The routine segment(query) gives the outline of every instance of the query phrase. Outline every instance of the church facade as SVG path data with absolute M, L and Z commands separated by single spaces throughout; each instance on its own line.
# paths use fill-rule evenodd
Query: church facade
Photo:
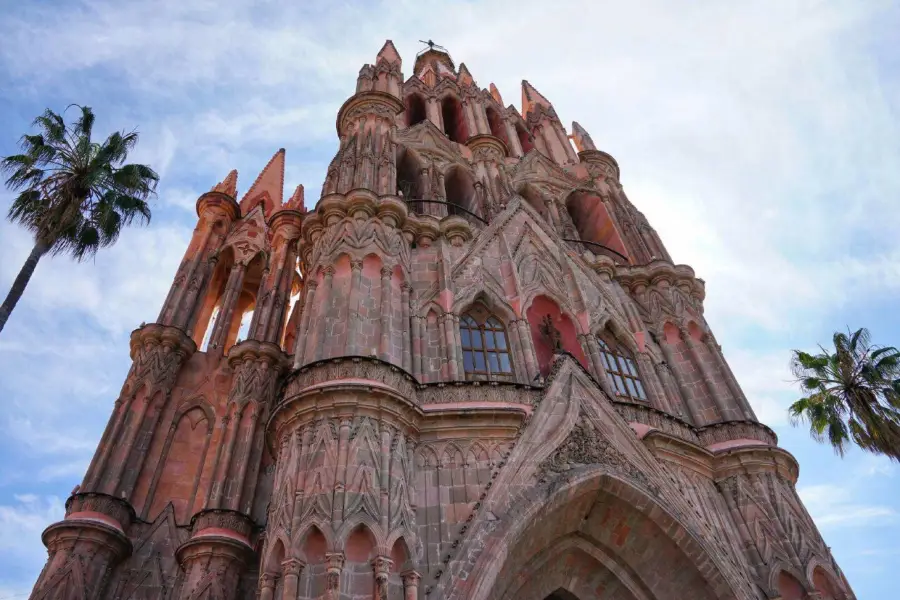
M 794 489 L 799 465 L 755 415 L 703 316 L 704 284 L 689 266 L 674 264 L 659 236 L 623 191 L 618 164 L 575 122 L 568 133 L 549 100 L 523 80 L 521 109 L 504 104 L 497 87 L 480 88 L 467 68 L 433 45 L 416 57 L 412 75 L 404 80 L 399 54 L 388 40 L 337 114 L 339 145 L 316 206 L 306 210 L 302 186 L 284 199 L 285 152 L 278 151 L 242 196 L 235 171 L 197 200 L 197 226 L 157 320 L 132 332 L 130 370 L 84 480 L 67 501 L 65 518 L 42 533 L 49 557 L 33 591 L 32 599 L 327 600 L 852 600 L 855 596 Z

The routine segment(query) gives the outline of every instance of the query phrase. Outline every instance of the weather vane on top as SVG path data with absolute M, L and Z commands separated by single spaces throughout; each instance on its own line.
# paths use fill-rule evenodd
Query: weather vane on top
M 426 44 L 429 48 L 429 50 L 433 50 L 436 48 L 442 51 L 446 51 L 446 49 L 439 45 L 435 44 L 430 38 L 428 41 L 420 40 L 421 43 Z

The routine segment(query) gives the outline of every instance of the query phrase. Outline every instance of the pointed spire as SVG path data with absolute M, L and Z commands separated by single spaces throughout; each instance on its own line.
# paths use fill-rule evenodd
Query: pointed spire
M 577 122 L 573 121 L 572 126 L 572 137 L 579 152 L 587 150 L 597 150 L 588 132 Z
M 259 198 L 268 198 L 265 206 L 268 215 L 273 208 L 281 206 L 283 199 L 283 185 L 285 165 L 285 148 L 280 148 L 261 172 L 253 184 L 241 200 L 241 210 L 244 215 L 257 204 Z
M 385 60 L 390 63 L 398 62 L 402 64 L 402 60 L 391 39 L 388 39 L 376 57 L 376 63 Z
M 461 63 L 459 68 L 459 72 L 457 78 L 458 83 L 463 86 L 468 86 L 474 84 L 474 79 L 465 64 L 466 63 Z
M 234 197 L 237 195 L 237 177 L 238 175 L 237 170 L 232 170 L 223 181 L 220 182 L 211 189 L 212 192 L 219 192 Z
M 552 107 L 551 103 L 526 80 L 522 80 L 522 112 L 523 116 L 528 114 L 531 110 L 533 106 L 538 105 L 548 109 Z
M 501 106 L 503 106 L 503 101 L 500 93 L 494 83 L 490 83 L 489 90 L 491 95 L 497 103 Z
M 297 187 L 291 197 L 285 205 L 285 209 L 297 210 L 302 213 L 306 212 L 304 193 L 304 186 L 300 183 Z

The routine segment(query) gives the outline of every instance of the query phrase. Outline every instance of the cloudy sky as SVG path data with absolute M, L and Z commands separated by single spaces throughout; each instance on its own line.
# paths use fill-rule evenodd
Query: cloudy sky
M 900 318 L 895 309 L 900 291 L 900 126 L 900 2 L 803 0 L 574 2 L 455 2 L 452 10 L 429 0 L 288 2 L 205 0 L 80 0 L 28 2 L 1 0 L 0 26 L 0 156 L 15 152 L 15 141 L 46 106 L 61 112 L 70 102 L 91 105 L 99 116 L 95 132 L 139 128 L 142 140 L 133 159 L 153 165 L 163 177 L 151 227 L 127 231 L 115 248 L 80 266 L 61 258 L 43 261 L 0 340 L 0 600 L 25 597 L 45 560 L 39 532 L 62 515 L 62 503 L 83 475 L 128 367 L 128 334 L 143 321 L 154 321 L 195 222 L 194 200 L 236 167 L 242 193 L 278 147 L 287 148 L 286 188 L 305 183 L 308 199 L 315 200 L 336 145 L 333 117 L 354 89 L 357 71 L 391 37 L 402 55 L 407 77 L 422 39 L 434 39 L 468 67 L 481 87 L 495 82 L 507 103 L 521 103 L 520 81 L 525 77 L 553 102 L 564 121 L 579 120 L 599 147 L 618 158 L 627 194 L 657 228 L 676 261 L 690 264 L 707 283 L 706 315 L 759 416 L 777 430 L 782 445 L 801 460 L 800 492 L 861 600 L 892 597 L 900 558 L 900 467 L 856 451 L 841 460 L 787 423 L 785 408 L 795 396 L 787 366 L 791 350 L 829 341 L 832 330 L 868 326 L 879 343 L 900 345 Z M 4 294 L 32 246 L 28 235 L 5 222 L 0 225 L 0 293 Z M 11 196 L 0 191 L 0 209 L 5 212 Z

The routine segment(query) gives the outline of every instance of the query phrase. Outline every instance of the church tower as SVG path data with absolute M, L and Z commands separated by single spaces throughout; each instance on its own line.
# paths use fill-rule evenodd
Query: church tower
M 703 315 L 704 283 L 689 266 L 674 264 L 659 236 L 623 191 L 618 163 L 577 122 L 567 131 L 549 99 L 523 80 L 521 106 L 505 105 L 497 86 L 480 87 L 469 69 L 433 43 L 416 57 L 409 78 L 391 41 L 359 73 L 355 92 L 337 112 L 338 145 L 318 201 L 307 210 L 302 185 L 284 199 L 285 150 L 278 150 L 242 195 L 235 170 L 197 200 L 197 226 L 156 321 L 131 333 L 132 365 L 86 475 L 66 503 L 66 517 L 43 532 L 49 558 L 30 597 L 36 600 L 513 600 L 672 600 L 853 600 L 855 596 L 794 489 L 799 466 L 767 426 L 758 422 Z

